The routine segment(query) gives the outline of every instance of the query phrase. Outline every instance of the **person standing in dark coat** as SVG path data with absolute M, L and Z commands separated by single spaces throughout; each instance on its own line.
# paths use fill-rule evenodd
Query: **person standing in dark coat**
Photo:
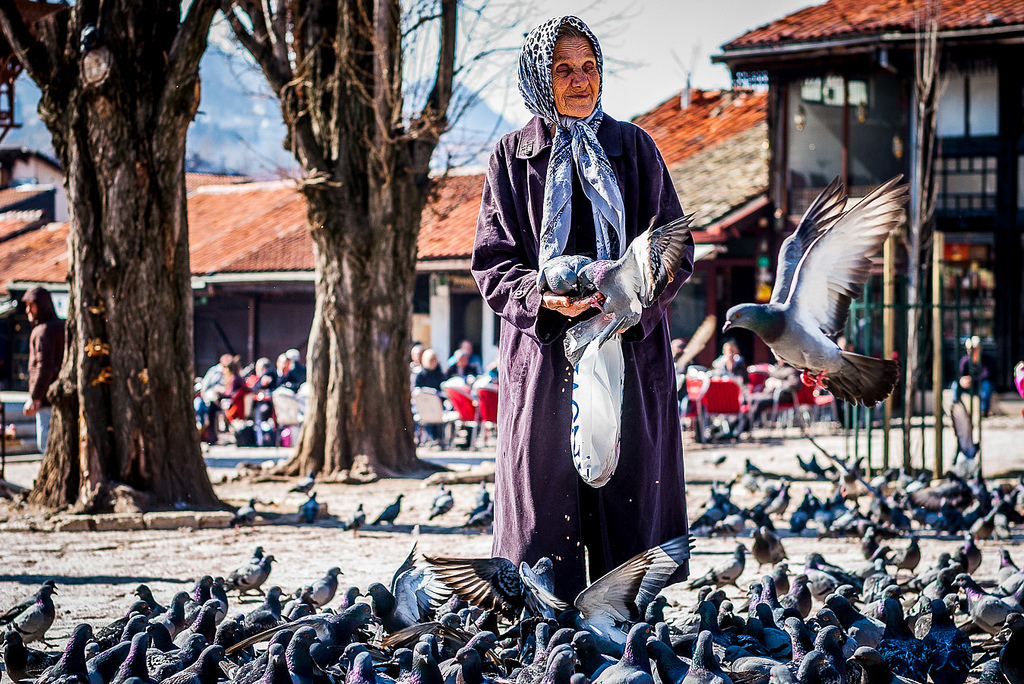
M 47 391 L 57 379 L 62 365 L 65 342 L 65 324 L 56 314 L 50 293 L 42 287 L 36 287 L 27 291 L 22 298 L 30 322 L 33 327 L 29 342 L 29 398 L 24 407 L 24 415 L 35 416 L 39 452 L 45 454 L 50 427 L 51 405 L 47 397 Z
M 687 532 L 682 447 L 666 309 L 693 267 L 693 247 L 688 245 L 683 264 L 657 302 L 643 311 L 640 322 L 621 333 L 625 372 L 622 401 L 620 455 L 617 471 L 601 489 L 593 489 L 578 476 L 570 450 L 572 371 L 562 345 L 567 328 L 594 314 L 593 299 L 558 297 L 538 291 L 538 271 L 563 255 L 618 258 L 631 241 L 655 219 L 660 226 L 684 215 L 663 159 L 651 137 L 637 126 L 612 119 L 600 107 L 602 56 L 597 39 L 579 18 L 568 16 L 550 20 L 530 33 L 520 55 L 520 90 L 534 118 L 523 128 L 503 137 L 492 152 L 484 186 L 471 268 L 486 303 L 500 316 L 498 445 L 496 459 L 493 555 L 531 564 L 544 555 L 552 558 L 557 595 L 570 600 L 586 585 L 585 562 L 593 580 L 638 553 Z M 672 579 L 681 581 L 688 571 L 685 563 Z

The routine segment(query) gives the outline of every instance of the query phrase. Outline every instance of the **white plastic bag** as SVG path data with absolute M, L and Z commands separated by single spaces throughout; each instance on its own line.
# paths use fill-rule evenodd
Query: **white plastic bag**
M 574 465 L 585 482 L 596 489 L 606 484 L 615 471 L 619 458 L 624 363 L 621 340 L 616 335 L 599 349 L 596 339 L 589 344 L 573 372 L 571 444 Z

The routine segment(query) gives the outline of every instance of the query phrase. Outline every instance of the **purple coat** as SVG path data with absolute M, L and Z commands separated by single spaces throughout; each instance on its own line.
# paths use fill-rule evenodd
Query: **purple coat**
M 586 487 L 575 470 L 570 453 L 571 393 L 572 371 L 563 350 L 564 332 L 575 322 L 540 306 L 541 298 L 536 285 L 543 194 L 551 144 L 550 131 L 536 116 L 522 129 L 504 136 L 492 153 L 484 187 L 471 268 L 485 301 L 501 318 L 499 357 L 499 405 L 493 554 L 517 563 L 547 556 L 553 560 L 557 595 L 571 601 L 586 584 L 580 522 L 579 487 Z M 623 335 L 625 372 L 620 459 L 616 473 L 596 495 L 606 555 L 603 565 L 609 569 L 666 540 L 687 533 L 682 446 L 666 308 L 693 268 L 692 245 L 679 272 L 655 305 L 643 311 L 641 322 Z M 649 135 L 634 124 L 619 122 L 605 115 L 597 134 L 616 174 L 625 206 L 627 241 L 646 229 L 655 215 L 661 225 L 683 214 L 664 161 Z M 674 579 L 685 578 L 685 567 Z

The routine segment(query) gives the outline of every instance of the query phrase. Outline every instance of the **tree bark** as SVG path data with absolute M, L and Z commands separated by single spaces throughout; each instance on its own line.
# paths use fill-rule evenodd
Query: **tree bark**
M 59 380 L 51 389 L 55 408 L 48 449 L 29 500 L 49 506 L 73 506 L 76 510 L 95 511 L 111 509 L 116 487 L 130 486 L 136 504 L 146 508 L 181 504 L 209 508 L 219 505 L 202 458 L 192 401 L 194 375 L 192 309 L 184 175 L 185 135 L 199 102 L 198 63 L 217 4 L 208 0 L 195 0 L 183 22 L 179 0 L 114 0 L 80 3 L 51 17 L 54 25 L 39 31 L 40 43 L 30 43 L 11 0 L 1 0 L 0 23 L 42 91 L 39 113 L 52 135 L 55 152 L 61 161 L 73 217 L 69 237 L 70 298 L 64 363 Z M 46 51 L 32 58 L 41 43 Z
M 279 4 L 277 8 L 250 0 L 223 0 L 226 16 L 238 40 L 255 57 L 278 96 L 289 133 L 286 143 L 306 173 L 300 188 L 306 198 L 315 251 L 317 306 L 309 342 L 309 379 L 312 389 L 297 453 L 279 469 L 288 474 L 319 472 L 335 476 L 343 471 L 367 478 L 410 472 L 422 467 L 415 454 L 408 369 L 417 236 L 429 186 L 429 160 L 447 121 L 454 69 L 456 0 L 440 0 L 438 64 L 433 85 L 420 112 L 410 116 L 403 111 L 401 4 L 395 0 L 327 0 L 317 3 Z

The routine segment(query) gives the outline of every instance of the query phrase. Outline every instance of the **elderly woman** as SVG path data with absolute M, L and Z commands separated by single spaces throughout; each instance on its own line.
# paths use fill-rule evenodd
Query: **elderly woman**
M 516 562 L 552 558 L 558 595 L 571 599 L 585 586 L 585 551 L 592 580 L 639 552 L 687 532 L 682 451 L 666 307 L 692 270 L 692 244 L 686 248 L 683 266 L 655 304 L 644 310 L 639 323 L 621 333 L 625 370 L 622 404 L 620 458 L 617 472 L 603 488 L 591 489 L 577 474 L 570 451 L 572 371 L 562 344 L 567 328 L 597 313 L 595 299 L 558 297 L 538 290 L 538 272 L 568 254 L 615 259 L 654 218 L 660 226 L 683 215 L 667 169 L 651 137 L 637 126 L 612 119 L 601 111 L 602 55 L 597 39 L 579 18 L 568 16 L 551 19 L 530 33 L 520 55 L 520 90 L 534 118 L 523 128 L 503 137 L 491 155 L 484 188 L 471 269 L 487 304 L 501 317 L 499 364 L 499 416 L 493 553 Z M 674 579 L 685 578 L 685 565 Z

